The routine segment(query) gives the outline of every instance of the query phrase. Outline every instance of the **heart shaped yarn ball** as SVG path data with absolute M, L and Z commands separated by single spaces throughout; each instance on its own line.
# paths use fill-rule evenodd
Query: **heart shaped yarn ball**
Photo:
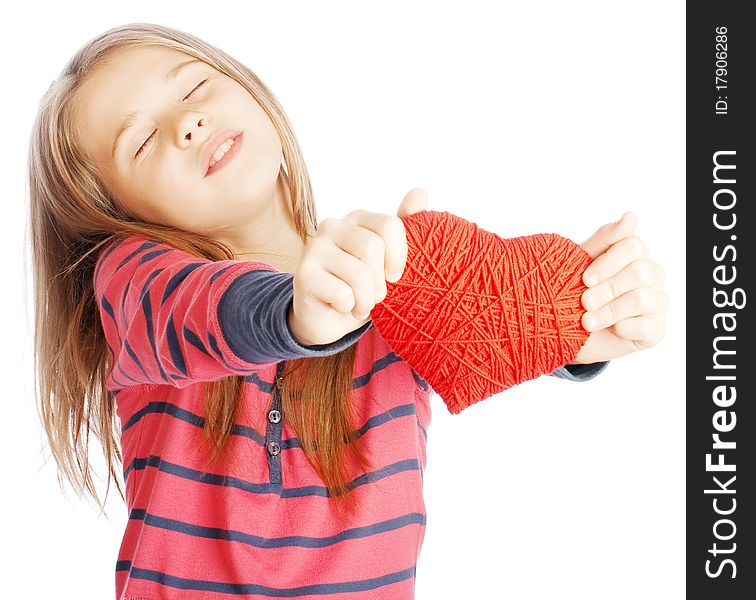
M 387 297 L 370 311 L 373 324 L 393 351 L 406 361 L 440 396 L 452 414 L 457 414 L 472 404 L 522 382 L 549 373 L 573 360 L 590 334 L 582 325 L 581 297 L 586 288 L 581 276 L 592 259 L 578 244 L 556 234 L 540 234 L 504 239 L 448 212 L 423 211 L 403 218 L 408 248 L 408 257 L 402 278 L 395 283 L 387 282 Z

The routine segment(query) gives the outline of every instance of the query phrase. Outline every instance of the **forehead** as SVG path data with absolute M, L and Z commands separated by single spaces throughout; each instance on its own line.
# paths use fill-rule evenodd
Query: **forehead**
M 78 94 L 74 116 L 80 140 L 88 154 L 101 164 L 110 165 L 112 161 L 111 150 L 113 141 L 124 118 L 129 112 L 149 110 L 152 100 L 165 84 L 163 79 L 169 70 L 180 63 L 194 57 L 173 49 L 158 47 L 138 47 L 121 50 L 111 56 L 95 70 L 88 75 Z M 210 67 L 207 65 L 194 65 L 195 68 Z

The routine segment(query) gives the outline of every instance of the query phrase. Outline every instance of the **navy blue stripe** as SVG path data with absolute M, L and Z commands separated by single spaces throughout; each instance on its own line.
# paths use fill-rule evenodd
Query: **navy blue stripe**
M 116 564 L 116 572 L 122 571 L 126 571 L 130 570 L 131 566 L 131 561 L 125 560 L 119 560 Z
M 157 242 L 153 241 L 147 241 L 142 243 L 139 247 L 123 259 L 117 266 L 113 271 L 116 272 L 129 262 L 142 251 L 148 249 L 157 245 Z
M 210 332 L 207 332 L 208 340 L 209 344 L 211 348 L 216 354 L 219 359 L 224 360 L 224 358 L 215 338 Z
M 427 442 L 427 434 L 426 430 L 422 425 L 418 416 L 417 420 L 417 424 L 421 431 L 424 437 L 426 442 Z
M 123 237 L 115 240 L 99 257 L 94 271 L 93 278 L 96 282 L 103 264 L 109 255 L 122 244 L 127 240 Z
M 129 474 L 133 471 L 140 471 L 149 467 L 185 479 L 216 486 L 231 487 L 250 493 L 279 494 L 281 498 L 312 496 L 329 497 L 328 489 L 324 486 L 315 485 L 292 488 L 283 488 L 281 484 L 259 483 L 250 482 L 233 476 L 203 472 L 167 461 L 156 455 L 151 455 L 144 458 L 135 458 L 124 471 L 124 482 L 128 479 Z M 346 486 L 350 490 L 358 487 L 404 471 L 420 470 L 418 459 L 414 458 L 400 461 L 365 474 L 360 475 Z
M 124 377 L 130 381 L 131 381 L 132 385 L 142 385 L 145 383 L 142 381 L 137 380 L 139 379 L 135 379 L 125 371 L 124 371 L 122 365 L 121 367 L 121 363 L 118 363 L 118 370 Z M 132 386 L 127 385 L 123 387 L 130 387 Z
M 200 428 L 204 427 L 205 418 L 167 402 L 151 402 L 132 415 L 122 429 L 122 434 L 148 414 L 157 414 L 162 413 L 170 415 Z M 356 430 L 356 440 L 369 430 L 395 418 L 416 414 L 414 402 L 392 408 L 368 419 L 361 427 Z M 353 389 L 366 385 L 373 376 L 391 364 L 395 362 L 397 357 L 393 352 L 376 362 L 367 374 L 353 380 Z M 237 435 L 251 439 L 262 445 L 264 441 L 263 437 L 254 429 L 243 425 L 235 424 L 232 430 L 232 435 Z M 268 394 L 273 390 L 273 383 L 262 380 L 255 375 L 245 377 L 245 381 L 254 383 L 262 390 Z M 280 440 L 281 449 L 301 448 L 301 442 L 297 437 Z M 146 377 L 147 375 L 130 347 L 126 344 L 128 350 Z M 427 443 L 427 433 L 417 417 L 417 423 Z M 124 375 L 136 383 L 141 383 L 131 377 L 121 369 Z M 171 375 L 175 379 L 181 378 Z
M 129 355 L 132 359 L 137 365 L 144 375 L 147 382 L 151 382 L 149 375 L 147 373 L 143 367 L 136 354 L 131 347 L 128 340 L 124 340 L 124 347 Z M 136 381 L 121 369 L 120 369 L 123 374 L 133 381 Z
M 352 388 L 358 388 L 367 385 L 372 378 L 385 368 L 396 362 L 403 360 L 393 352 L 389 352 L 386 356 L 378 360 L 373 363 L 370 370 L 365 374 L 353 379 Z M 250 370 L 251 374 L 243 379 L 247 383 L 253 384 L 257 387 L 264 393 L 271 393 L 273 388 L 273 384 L 261 379 L 254 370 Z
M 386 410 L 382 413 L 373 416 L 368 419 L 363 426 L 358 429 L 358 432 L 362 435 L 368 430 L 396 418 L 412 415 L 416 413 L 415 407 L 415 403 L 406 403 L 408 404 L 399 405 Z
M 143 264 L 161 255 L 176 249 L 172 247 L 167 248 L 161 248 L 145 254 L 139 259 L 137 265 Z
M 192 331 L 186 326 L 184 324 L 183 329 L 183 335 L 186 340 L 209 357 L 214 358 L 207 350 L 199 337 Z
M 412 369 L 412 373 L 413 377 L 418 385 L 422 388 L 427 391 L 428 385 L 429 385 L 426 380 L 425 380 L 418 374 L 413 370 Z
M 125 388 L 130 387 L 129 385 L 124 383 L 119 380 L 111 373 L 112 381 L 118 386 L 122 388 Z M 120 391 L 118 390 L 113 390 L 116 391 Z
M 310 548 L 323 548 L 347 540 L 364 538 L 416 524 L 426 525 L 426 515 L 422 513 L 410 513 L 394 518 L 382 521 L 369 525 L 344 530 L 334 535 L 323 537 L 318 537 L 294 535 L 271 538 L 251 534 L 240 531 L 221 528 L 202 526 L 178 520 L 161 517 L 149 513 L 144 509 L 135 509 L 130 512 L 129 519 L 142 521 L 148 525 L 162 529 L 173 531 L 200 538 L 215 539 L 241 543 L 250 546 L 261 548 L 280 548 L 292 546 Z
M 149 241 L 142 243 L 138 249 L 134 251 L 121 261 L 121 263 L 114 269 L 114 273 L 118 271 L 134 257 L 144 250 L 155 246 L 159 242 L 153 241 Z M 124 328 L 127 328 L 129 324 L 125 320 L 125 301 L 127 297 L 131 282 L 129 278 L 125 287 L 121 300 L 121 315 L 124 320 L 123 324 Z M 142 258 L 138 264 L 144 262 Z
M 229 583 L 205 580 L 183 578 L 166 574 L 158 571 L 133 566 L 130 561 L 118 561 L 116 570 L 129 571 L 129 578 L 147 580 L 155 582 L 167 587 L 189 590 L 196 590 L 237 595 L 261 595 L 273 597 L 294 597 L 302 595 L 319 595 L 365 591 L 371 590 L 415 577 L 416 571 L 416 565 L 404 570 L 371 579 L 359 580 L 340 583 L 316 584 L 292 588 L 276 588 L 250 583 Z
M 158 269 L 150 273 L 140 293 L 140 302 L 145 318 L 148 339 L 153 353 L 153 355 L 161 377 L 164 382 L 168 381 L 166 374 L 162 367 L 155 341 L 152 318 L 152 306 L 149 291 L 149 287 L 152 280 L 165 269 Z
M 378 469 L 361 475 L 352 480 L 346 487 L 350 490 L 405 471 L 420 471 L 419 461 L 416 457 L 396 462 Z M 313 485 L 294 488 L 287 488 L 282 490 L 281 498 L 301 497 L 314 495 L 328 497 L 328 492 L 326 487 Z
M 268 382 L 260 378 L 258 372 L 253 372 L 249 375 L 245 376 L 243 381 L 250 384 L 255 385 L 262 393 L 271 394 L 274 386 L 273 382 Z
M 168 402 L 151 402 L 132 415 L 122 428 L 122 434 L 147 414 L 154 414 L 165 413 L 201 428 L 204 427 L 205 418 Z M 357 431 L 359 437 L 369 430 L 395 418 L 416 414 L 416 410 L 414 402 L 394 407 L 368 419 Z M 367 385 L 372 377 L 396 361 L 386 359 L 397 356 L 391 353 L 385 357 L 375 362 L 366 376 L 353 378 L 352 383 L 353 389 Z M 262 444 L 264 440 L 256 430 L 247 426 L 235 424 L 231 434 L 246 437 Z M 245 382 L 253 383 L 265 393 L 272 393 L 274 383 L 261 380 L 256 374 L 245 378 Z M 297 447 L 302 448 L 298 437 L 280 441 L 282 449 Z M 417 418 L 417 422 L 427 442 L 427 433 Z
M 161 301 L 161 305 L 164 304 L 167 299 L 179 285 L 188 275 L 201 266 L 204 263 L 192 263 L 185 266 L 170 279 L 166 285 Z
M 128 292 L 130 288 L 131 280 L 129 279 L 124 289 L 121 299 L 121 309 L 120 314 L 122 321 L 123 326 L 127 331 L 128 325 L 126 320 L 125 305 L 125 301 L 128 295 Z
M 111 366 L 111 371 L 110 375 L 113 382 L 117 385 L 123 387 L 128 387 L 124 384 L 115 377 L 115 368 Z M 111 365 L 115 365 L 116 361 L 114 352 L 110 345 L 106 339 L 106 346 L 111 358 Z M 116 395 L 117 391 L 110 392 Z
M 199 428 L 203 428 L 205 423 L 205 418 L 168 402 L 151 402 L 132 417 L 123 428 L 122 432 L 132 426 L 146 414 L 169 414 L 169 415 L 193 425 Z M 265 442 L 265 437 L 252 427 L 235 423 L 230 434 L 250 439 L 255 441 L 262 447 Z
M 157 246 L 157 242 L 150 241 L 148 242 L 144 242 L 135 250 L 130 254 L 123 259 L 116 267 L 113 271 L 114 274 L 121 270 L 125 266 L 136 256 L 141 252 L 150 248 Z M 140 260 L 137 264 L 137 266 L 141 264 L 144 260 Z
M 205 418 L 168 402 L 151 402 L 132 415 L 122 428 L 122 435 L 148 414 L 166 414 L 199 428 L 204 428 Z M 363 426 L 358 429 L 354 439 L 358 439 L 369 430 L 395 418 L 416 414 L 414 404 L 405 404 L 391 409 L 368 419 Z M 265 443 L 267 438 L 251 427 L 235 423 L 230 434 L 247 438 L 254 441 L 262 447 Z M 282 450 L 294 448 L 301 448 L 301 442 L 298 438 L 294 437 L 280 440 L 280 446 Z M 418 424 L 426 437 L 425 431 L 417 420 Z
M 140 410 L 134 413 L 122 427 L 122 434 L 138 422 L 147 414 L 168 414 L 193 425 L 200 428 L 204 427 L 205 418 L 198 415 L 169 402 L 150 402 Z
M 169 402 L 156 402 L 149 403 L 134 413 L 122 427 L 122 435 L 148 414 L 166 414 L 199 428 L 204 428 L 205 418 L 197 414 Z M 414 403 L 395 407 L 370 418 L 358 429 L 354 439 L 358 439 L 369 430 L 396 418 L 416 414 Z M 252 427 L 235 423 L 230 434 L 251 439 L 261 446 L 265 444 L 265 437 Z M 294 437 L 280 440 L 280 449 L 302 448 L 299 438 Z
M 355 379 L 358 387 L 366 385 L 375 374 L 387 367 L 396 362 L 401 362 L 403 359 L 393 352 L 390 352 L 382 358 L 375 361 L 370 370 L 365 374 Z
M 105 295 L 103 294 L 100 300 L 100 304 L 101 306 L 111 318 L 115 327 L 115 328 L 119 342 L 119 344 L 122 344 L 122 339 L 120 335 L 120 331 L 118 326 L 117 319 L 112 306 Z
M 121 263 L 114 269 L 117 271 L 143 250 L 156 246 L 159 242 L 151 241 L 144 243 L 138 248 L 121 261 Z M 126 321 L 126 313 L 125 309 L 126 303 L 126 297 L 128 296 L 131 285 L 131 278 L 126 283 L 126 287 L 123 292 L 123 296 L 121 299 L 121 317 L 123 317 L 123 325 L 126 329 L 129 325 Z M 168 251 L 166 250 L 158 250 L 144 256 L 148 256 L 152 259 Z M 143 255 L 137 263 L 137 266 L 145 262 L 145 258 Z M 154 273 L 150 278 L 154 277 Z M 145 293 L 143 289 L 141 293 Z
M 415 406 L 413 402 L 405 405 L 396 406 L 370 418 L 357 430 L 354 439 L 358 439 L 364 435 L 367 431 L 383 424 L 396 418 L 415 414 Z M 299 439 L 295 437 L 281 440 L 280 444 L 281 450 L 297 447 L 301 447 L 301 443 Z M 347 443 L 351 440 L 343 440 Z
M 233 263 L 227 265 L 220 269 L 211 276 L 210 281 L 212 283 L 222 274 L 225 272 L 234 265 Z
M 187 375 L 187 371 L 183 354 L 180 347 L 180 342 L 176 330 L 173 317 L 173 311 L 171 311 L 169 315 L 166 327 L 167 341 L 172 360 L 177 369 L 186 377 Z

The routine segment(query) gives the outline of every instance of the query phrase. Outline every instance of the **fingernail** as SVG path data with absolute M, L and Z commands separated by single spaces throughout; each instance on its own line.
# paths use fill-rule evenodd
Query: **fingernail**
M 584 325 L 587 330 L 591 330 L 595 328 L 598 323 L 598 318 L 595 316 L 587 316 L 584 320 Z
M 584 299 L 584 305 L 586 309 L 590 311 L 594 310 L 598 308 L 598 298 L 591 296 L 589 296 Z

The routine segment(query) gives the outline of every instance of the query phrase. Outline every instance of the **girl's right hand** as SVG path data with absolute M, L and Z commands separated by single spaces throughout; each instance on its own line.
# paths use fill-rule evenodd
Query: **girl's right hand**
M 293 300 L 288 317 L 289 327 L 296 340 L 302 345 L 320 345 L 335 342 L 366 323 L 372 308 L 387 296 L 386 281 L 397 282 L 403 274 L 407 257 L 406 231 L 401 217 L 424 210 L 427 203 L 427 194 L 419 188 L 414 188 L 405 197 L 396 216 L 370 212 L 358 209 L 341 219 L 327 218 L 320 223 L 314 236 L 309 240 L 293 279 Z

